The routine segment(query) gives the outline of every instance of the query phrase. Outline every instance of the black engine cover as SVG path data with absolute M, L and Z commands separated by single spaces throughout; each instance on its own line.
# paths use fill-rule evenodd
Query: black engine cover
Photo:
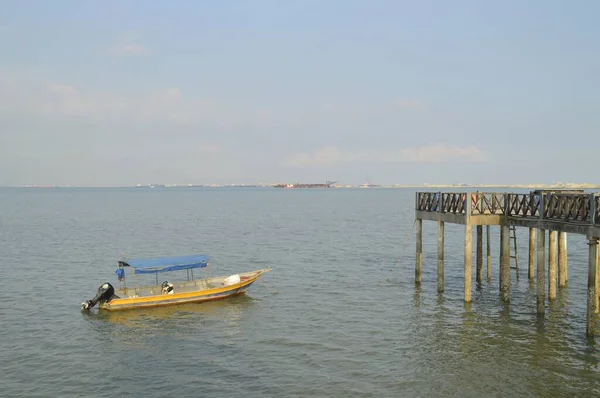
M 100 286 L 97 291 L 96 296 L 92 299 L 82 303 L 82 309 L 86 310 L 91 308 L 95 306 L 98 302 L 102 303 L 107 302 L 111 300 L 116 297 L 114 287 L 110 283 L 106 282 Z

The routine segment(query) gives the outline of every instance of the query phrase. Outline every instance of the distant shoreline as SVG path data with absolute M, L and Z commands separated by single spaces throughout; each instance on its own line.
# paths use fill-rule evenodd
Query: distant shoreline
M 370 186 L 336 184 L 328 188 L 283 188 L 286 189 L 299 189 L 303 190 L 310 189 L 422 189 L 426 190 L 431 189 L 456 189 L 460 190 L 475 189 L 497 189 L 501 188 L 514 189 L 600 189 L 600 184 L 591 184 L 587 183 L 579 184 L 571 184 L 486 184 L 429 184 L 425 185 L 421 184 L 401 184 Z M 226 184 L 222 185 L 216 184 L 208 185 L 183 185 L 129 186 L 76 186 L 72 185 L 58 186 L 45 185 L 7 186 L 1 186 L 0 188 L 29 188 L 38 189 L 61 188 L 66 189 L 70 188 L 121 189 L 134 188 L 147 190 L 148 189 L 174 189 L 197 188 L 211 188 L 215 189 L 224 188 L 274 188 L 275 184 L 271 185 L 263 184 L 258 185 L 250 184 Z

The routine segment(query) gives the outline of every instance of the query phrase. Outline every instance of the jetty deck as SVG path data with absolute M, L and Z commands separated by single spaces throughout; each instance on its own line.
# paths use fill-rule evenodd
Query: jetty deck
M 516 234 L 511 237 L 510 230 L 519 227 L 529 228 L 528 277 L 537 279 L 537 316 L 544 316 L 546 297 L 546 234 L 549 241 L 547 293 L 548 299 L 555 300 L 557 287 L 564 287 L 568 281 L 566 233 L 585 235 L 589 245 L 587 314 L 586 335 L 593 338 L 595 319 L 600 307 L 600 271 L 598 267 L 598 245 L 600 237 L 600 193 L 586 193 L 582 191 L 539 190 L 528 193 L 467 192 L 417 192 L 415 200 L 416 234 L 416 256 L 415 283 L 420 284 L 422 272 L 422 220 L 435 221 L 438 225 L 438 292 L 444 292 L 444 223 L 461 224 L 465 226 L 464 276 L 464 302 L 471 302 L 472 268 L 472 227 L 477 226 L 477 282 L 483 278 L 483 226 L 486 226 L 487 250 L 487 277 L 490 278 L 490 226 L 500 226 L 500 293 L 504 301 L 510 301 L 510 239 L 516 239 Z

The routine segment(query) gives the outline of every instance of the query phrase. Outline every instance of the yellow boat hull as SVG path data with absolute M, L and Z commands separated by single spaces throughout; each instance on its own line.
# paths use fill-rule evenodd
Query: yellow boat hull
M 167 306 L 188 303 L 195 303 L 222 299 L 244 293 L 262 274 L 272 269 L 268 268 L 262 270 L 241 274 L 241 281 L 232 285 L 211 287 L 197 289 L 193 289 L 181 292 L 177 292 L 177 285 L 174 294 L 152 294 L 141 296 L 135 294 L 136 289 L 127 289 L 134 292 L 133 296 L 115 298 L 99 305 L 100 310 L 115 311 Z M 117 293 L 119 293 L 128 290 L 122 290 Z

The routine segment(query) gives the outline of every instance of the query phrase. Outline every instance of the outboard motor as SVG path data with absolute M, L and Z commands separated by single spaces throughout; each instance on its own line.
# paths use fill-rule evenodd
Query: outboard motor
M 82 310 L 88 310 L 95 306 L 99 302 L 103 303 L 107 302 L 116 297 L 114 293 L 115 293 L 114 287 L 110 283 L 106 282 L 99 287 L 96 295 L 93 299 L 86 301 L 81 304 Z

